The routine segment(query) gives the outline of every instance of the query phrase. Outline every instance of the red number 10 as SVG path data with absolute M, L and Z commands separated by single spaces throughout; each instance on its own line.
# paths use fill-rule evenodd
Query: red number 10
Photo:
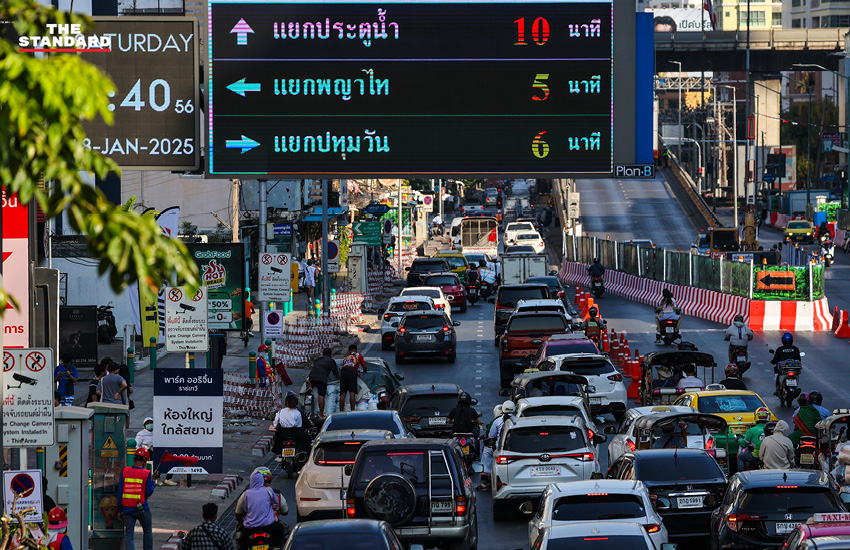
M 542 17 L 537 17 L 531 25 L 531 33 L 533 41 L 538 45 L 544 45 L 548 41 L 550 30 L 548 20 Z M 514 21 L 517 25 L 517 40 L 514 45 L 527 45 L 525 38 L 525 19 L 524 17 Z

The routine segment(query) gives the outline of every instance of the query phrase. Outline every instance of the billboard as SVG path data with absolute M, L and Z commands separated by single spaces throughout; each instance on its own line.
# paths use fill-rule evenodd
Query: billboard
M 245 284 L 245 249 L 243 243 L 191 243 L 186 246 L 198 266 L 202 284 L 207 290 L 209 330 L 242 330 L 245 300 L 244 294 Z
M 644 12 L 653 14 L 654 22 L 654 27 L 657 32 L 691 32 L 712 31 L 712 22 L 706 10 L 697 8 L 662 8 L 658 9 L 648 8 Z
M 59 306 L 59 354 L 60 358 L 68 356 L 73 364 L 79 367 L 93 368 L 98 362 L 97 321 L 97 306 Z
M 101 118 L 83 123 L 87 137 L 86 146 L 111 158 L 122 167 L 140 170 L 197 170 L 200 165 L 200 112 L 199 63 L 197 23 L 196 18 L 158 16 L 152 17 L 135 16 L 131 17 L 95 17 L 94 34 L 111 38 L 111 51 L 80 53 L 84 60 L 97 66 L 110 76 L 117 89 L 109 95 L 114 121 L 110 127 Z
M 16 300 L 17 304 L 7 303 L 3 324 L 4 331 L 2 344 L 6 348 L 27 348 L 29 344 L 30 323 L 29 244 L 28 205 L 21 204 L 17 196 L 7 197 L 5 189 L 2 189 L 2 219 L 3 287 L 6 293 Z

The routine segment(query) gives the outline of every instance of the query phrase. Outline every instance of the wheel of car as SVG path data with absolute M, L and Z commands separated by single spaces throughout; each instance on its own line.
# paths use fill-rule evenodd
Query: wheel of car
M 507 521 L 511 519 L 509 504 L 511 503 L 497 500 L 493 500 L 493 517 L 494 521 Z
M 368 515 L 373 519 L 386 521 L 392 526 L 402 525 L 411 519 L 415 511 L 417 497 L 415 489 L 411 482 L 400 474 L 389 473 L 378 476 L 368 484 L 364 493 L 364 505 Z
M 447 357 L 448 363 L 455 363 L 456 361 L 456 354 L 454 353 Z
M 386 351 L 391 349 L 392 345 L 393 344 L 389 341 L 387 341 L 383 340 L 381 345 L 382 349 L 382 350 Z
M 397 353 L 395 355 L 395 362 L 396 364 L 400 364 L 404 363 L 404 357 L 401 355 Z
M 467 303 L 464 303 L 460 308 L 460 312 L 462 313 L 466 313 L 468 308 L 468 307 Z

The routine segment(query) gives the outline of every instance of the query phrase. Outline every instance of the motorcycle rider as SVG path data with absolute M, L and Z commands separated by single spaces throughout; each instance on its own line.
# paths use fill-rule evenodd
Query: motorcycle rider
M 236 516 L 241 525 L 241 535 L 239 539 L 239 550 L 248 550 L 250 535 L 259 531 L 268 531 L 270 547 L 279 547 L 283 546 L 285 530 L 277 518 L 279 513 L 284 513 L 281 502 L 270 487 L 265 486 L 264 474 L 256 469 L 251 475 L 249 489 L 240 497 L 241 505 L 237 505 Z
M 597 278 L 602 278 L 605 270 L 598 258 L 593 258 L 593 262 L 587 269 L 588 273 L 592 279 Z
M 675 330 L 678 332 L 680 323 L 679 309 L 673 297 L 672 291 L 665 287 L 662 292 L 662 300 L 659 306 L 656 310 L 656 314 L 657 330 L 655 343 L 661 343 L 661 322 L 665 320 L 675 320 Z
M 278 411 L 274 419 L 273 424 L 275 428 L 275 432 L 272 450 L 276 456 L 276 460 L 279 461 L 284 439 L 291 438 L 295 440 L 299 451 L 305 451 L 309 449 L 311 444 L 310 439 L 305 432 L 302 414 L 298 407 L 298 397 L 291 391 L 286 395 L 285 402 L 285 407 Z
M 763 441 L 766 437 L 765 430 L 766 423 L 770 420 L 771 414 L 769 410 L 765 407 L 760 407 L 755 412 L 756 424 L 749 428 L 744 436 L 736 435 L 739 447 L 738 456 L 738 471 L 744 471 L 748 469 L 753 468 L 757 465 L 759 457 L 759 450 Z M 752 458 L 747 460 L 741 455 L 745 452 L 749 452 Z
M 825 220 L 819 225 L 817 233 L 819 242 L 823 242 L 825 240 L 831 240 L 831 233 L 829 229 L 829 223 Z
M 501 405 L 501 415 L 493 421 L 488 432 L 488 436 L 489 443 L 482 454 L 482 463 L 484 470 L 481 477 L 481 484 L 476 489 L 482 491 L 486 491 L 490 490 L 490 481 L 493 459 L 493 450 L 500 435 L 502 427 L 507 420 L 515 418 L 516 407 L 513 401 L 507 400 Z
M 809 398 L 812 405 L 821 415 L 821 419 L 825 419 L 829 417 L 832 413 L 826 408 L 822 407 L 823 397 L 821 393 L 816 390 L 812 390 L 814 391 L 809 392 Z
M 765 437 L 759 450 L 760 459 L 763 463 L 765 469 L 793 469 L 795 462 L 795 454 L 794 447 L 790 439 L 786 435 L 789 428 L 788 424 L 783 420 L 778 420 L 773 428 L 772 434 Z M 769 427 L 766 423 L 765 428 L 765 433 L 769 431 Z
M 457 402 L 457 406 L 452 409 L 448 416 L 448 421 L 452 428 L 452 434 L 471 434 L 477 439 L 480 434 L 480 430 L 483 425 L 480 414 L 472 407 L 472 400 L 471 396 L 468 392 L 462 391 L 458 394 Z M 477 445 L 474 445 L 473 455 L 477 455 Z
M 589 308 L 588 313 L 589 317 L 582 324 L 584 334 L 589 338 L 593 339 L 595 338 L 598 342 L 601 338 L 601 334 L 606 323 L 598 315 L 598 309 L 595 305 Z
M 734 353 L 734 348 L 741 347 L 748 349 L 748 343 L 754 338 L 753 331 L 745 324 L 743 315 L 736 315 L 731 326 L 726 331 L 724 340 L 729 342 L 728 354 L 729 362 L 734 364 L 735 360 Z
M 738 378 L 739 370 L 737 364 L 731 363 L 725 367 L 725 374 L 726 378 L 719 383 L 731 390 L 747 390 L 745 383 Z
M 438 233 L 443 235 L 444 230 L 442 217 L 438 214 L 432 219 L 431 223 L 432 235 Z
M 793 418 L 794 431 L 787 436 L 796 448 L 799 443 L 801 437 L 806 436 L 817 437 L 818 431 L 816 424 L 822 419 L 819 411 L 812 405 L 809 394 L 803 393 L 798 398 L 798 403 L 799 407 Z
M 783 361 L 792 360 L 801 361 L 800 349 L 793 345 L 793 335 L 786 331 L 781 337 L 782 346 L 776 349 L 771 362 L 774 366 L 774 372 L 776 376 L 775 381 L 775 390 L 774 395 L 778 395 L 779 391 L 780 378 L 778 364 Z
M 479 286 L 479 281 L 480 277 L 478 271 L 476 263 L 471 263 L 466 271 L 467 291 L 470 286 Z

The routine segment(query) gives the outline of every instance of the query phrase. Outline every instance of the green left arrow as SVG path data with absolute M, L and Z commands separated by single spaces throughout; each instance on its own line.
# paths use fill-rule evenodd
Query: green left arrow
M 244 97 L 246 96 L 246 92 L 261 92 L 261 83 L 246 83 L 246 79 L 243 78 L 227 86 L 227 90 L 228 89 Z

